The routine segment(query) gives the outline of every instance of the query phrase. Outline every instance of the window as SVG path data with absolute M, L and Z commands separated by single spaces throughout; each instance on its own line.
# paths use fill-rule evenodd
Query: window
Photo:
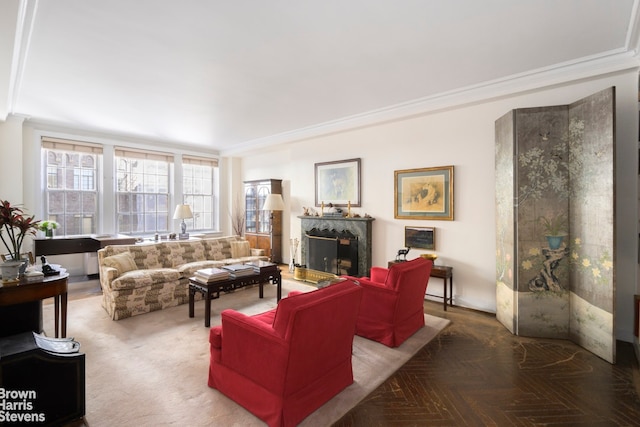
M 42 161 L 43 169 L 46 179 L 46 184 L 43 188 L 45 205 L 44 213 L 45 219 L 58 222 L 61 226 L 55 231 L 59 235 L 93 234 L 97 232 L 98 194 L 98 184 L 97 177 L 102 176 L 100 171 L 102 148 L 97 145 L 67 140 L 42 137 Z
M 183 156 L 183 203 L 190 205 L 194 216 L 192 220 L 186 220 L 189 228 L 193 230 L 217 229 L 217 216 L 214 207 L 216 207 L 214 186 L 217 166 L 217 160 L 211 159 L 188 156 Z
M 83 234 L 118 233 L 141 236 L 148 236 L 157 232 L 165 234 L 174 229 L 173 211 L 177 203 L 189 204 L 194 214 L 193 219 L 187 220 L 190 230 L 219 230 L 218 169 L 218 159 L 183 155 L 182 174 L 175 174 L 174 154 L 136 148 L 114 146 L 112 150 L 103 151 L 102 144 L 45 136 L 41 137 L 41 187 L 43 206 L 40 219 L 59 222 L 60 226 L 54 234 L 63 236 Z M 103 171 L 103 164 L 113 165 L 113 174 Z M 113 153 L 113 159 L 103 159 L 104 152 Z M 109 220 L 104 220 L 100 215 L 105 215 Z M 183 182 L 176 182 L 177 175 Z M 105 198 L 104 189 L 109 196 Z
M 169 205 L 170 199 L 169 191 L 173 156 L 166 154 L 120 148 L 116 148 L 115 152 L 116 172 L 116 198 L 117 232 L 125 234 L 148 234 L 158 232 L 165 232 L 169 231 L 170 219 Z

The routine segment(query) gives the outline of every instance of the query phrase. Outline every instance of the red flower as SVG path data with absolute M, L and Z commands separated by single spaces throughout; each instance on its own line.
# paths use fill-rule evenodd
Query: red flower
M 24 239 L 27 234 L 35 235 L 39 222 L 34 220 L 34 216 L 26 217 L 22 209 L 11 206 L 10 202 L 6 201 L 0 200 L 0 238 L 13 259 L 20 259 L 20 250 Z

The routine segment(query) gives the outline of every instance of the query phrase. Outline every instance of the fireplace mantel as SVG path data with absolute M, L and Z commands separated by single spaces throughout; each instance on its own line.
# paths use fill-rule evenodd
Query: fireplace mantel
M 301 220 L 301 239 L 300 237 L 301 259 L 300 264 L 305 264 L 307 261 L 308 239 L 306 233 L 314 228 L 318 230 L 334 230 L 339 232 L 348 231 L 358 237 L 358 276 L 368 276 L 372 265 L 372 224 L 375 219 L 370 217 L 364 218 L 331 217 L 329 216 L 298 216 Z

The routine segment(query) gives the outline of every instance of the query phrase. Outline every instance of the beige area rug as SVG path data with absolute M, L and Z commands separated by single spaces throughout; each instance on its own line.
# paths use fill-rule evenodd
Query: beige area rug
M 67 335 L 79 341 L 86 356 L 86 421 L 91 427 L 112 426 L 163 426 L 167 425 L 192 426 L 264 426 L 263 422 L 216 390 L 207 386 L 209 359 L 208 328 L 204 327 L 204 301 L 196 301 L 195 318 L 188 318 L 188 304 L 113 322 L 101 306 L 101 296 L 69 301 Z M 426 326 L 395 350 L 372 341 L 356 336 L 354 341 L 353 362 L 355 382 L 304 420 L 302 426 L 330 426 L 362 400 L 448 325 L 449 320 L 425 314 Z M 232 308 L 248 314 L 259 313 L 276 307 L 276 286 L 265 286 L 265 299 L 258 299 L 258 288 L 254 287 L 223 295 L 212 303 L 212 325 L 220 324 L 220 310 Z M 313 287 L 295 281 L 283 280 L 283 297 L 293 290 L 310 291 Z M 44 308 L 45 333 L 53 337 L 53 305 L 48 303 Z

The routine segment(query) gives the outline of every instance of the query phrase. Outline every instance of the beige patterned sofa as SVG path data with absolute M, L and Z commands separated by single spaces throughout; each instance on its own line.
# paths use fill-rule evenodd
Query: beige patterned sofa
M 159 243 L 149 243 L 108 246 L 98 251 L 98 260 L 103 299 L 102 305 L 114 321 L 174 306 L 188 302 L 188 279 L 199 269 L 267 259 L 265 255 L 258 255 L 249 248 L 249 243 L 235 236 L 227 236 L 185 241 L 163 241 Z

